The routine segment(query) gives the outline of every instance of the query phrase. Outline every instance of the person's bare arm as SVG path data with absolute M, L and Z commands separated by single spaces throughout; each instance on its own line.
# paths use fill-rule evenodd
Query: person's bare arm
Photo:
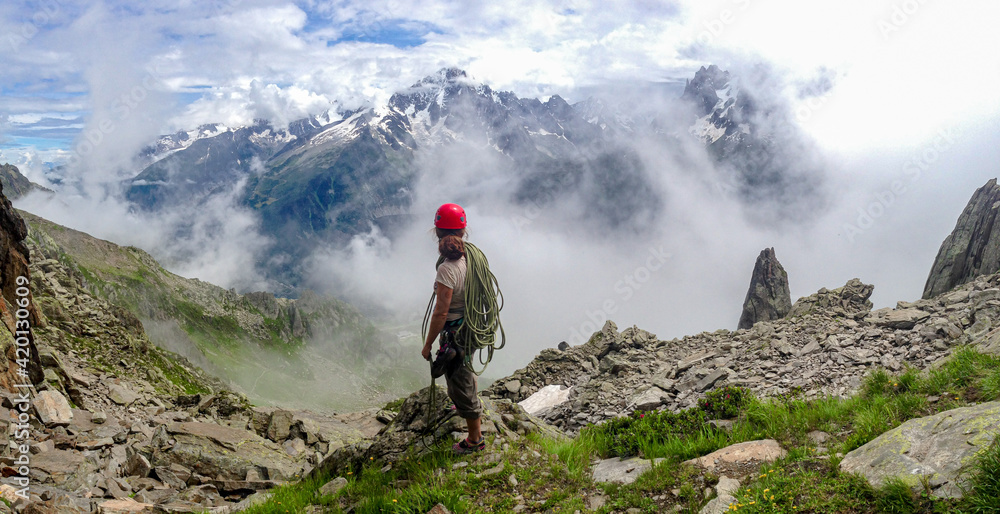
M 422 350 L 422 356 L 429 362 L 430 358 L 432 345 L 439 333 L 443 330 L 451 303 L 453 289 L 440 283 L 436 283 L 436 303 L 430 321 L 427 334 L 425 344 Z

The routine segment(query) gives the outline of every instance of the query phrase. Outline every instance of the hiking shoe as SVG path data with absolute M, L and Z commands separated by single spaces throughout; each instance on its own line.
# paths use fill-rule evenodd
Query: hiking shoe
M 483 437 L 477 442 L 470 442 L 467 438 L 453 445 L 453 450 L 459 454 L 470 454 L 476 452 L 483 451 L 485 448 L 485 437 Z

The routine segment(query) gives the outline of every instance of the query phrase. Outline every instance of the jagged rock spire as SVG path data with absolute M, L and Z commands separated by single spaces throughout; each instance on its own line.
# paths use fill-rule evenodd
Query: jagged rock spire
M 927 280 L 923 294 L 924 299 L 930 298 L 967 282 L 980 275 L 992 274 L 1000 271 L 1000 224 L 996 224 L 1000 207 L 1000 187 L 994 177 L 976 191 L 960 216 L 954 230 L 942 243 Z
M 774 248 L 766 248 L 761 252 L 756 261 L 747 295 L 744 302 L 743 312 L 740 318 L 738 328 L 742 329 L 752 327 L 757 321 L 782 319 L 792 308 L 787 274 L 776 258 Z

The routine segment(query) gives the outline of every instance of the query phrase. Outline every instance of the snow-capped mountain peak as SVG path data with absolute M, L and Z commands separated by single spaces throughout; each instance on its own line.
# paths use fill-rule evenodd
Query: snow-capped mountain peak
M 729 72 L 722 70 L 714 65 L 700 69 L 692 80 L 687 82 L 682 98 L 691 103 L 699 116 L 689 128 L 689 132 L 706 144 L 712 144 L 724 136 L 736 132 L 748 133 L 750 127 L 743 119 L 747 106 L 736 81 L 731 78 Z

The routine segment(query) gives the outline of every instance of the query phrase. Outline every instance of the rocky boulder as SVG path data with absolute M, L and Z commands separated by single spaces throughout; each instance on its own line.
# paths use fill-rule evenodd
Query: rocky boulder
M 809 296 L 797 299 L 787 317 L 801 316 L 821 310 L 829 315 L 847 317 L 858 319 L 864 318 L 871 310 L 873 305 L 869 299 L 874 289 L 874 285 L 864 284 L 858 278 L 853 278 L 842 287 L 831 291 L 824 288 Z
M 616 357 L 617 353 L 626 348 L 642 349 L 654 345 L 657 341 L 656 335 L 636 327 L 629 327 L 619 333 L 616 324 L 608 320 L 601 330 L 594 333 L 586 343 L 563 350 L 550 349 L 542 350 L 534 362 L 527 367 L 518 370 L 506 379 L 498 381 L 483 391 L 483 395 L 495 398 L 503 398 L 518 402 L 522 401 L 549 385 L 559 385 L 568 388 L 587 382 L 593 373 L 605 378 L 629 370 L 629 365 Z
M 403 402 L 397 415 L 371 440 L 347 446 L 336 450 L 312 471 L 312 476 L 325 471 L 334 476 L 346 468 L 359 468 L 362 463 L 373 460 L 390 463 L 400 460 L 405 456 L 416 457 L 429 452 L 441 441 L 457 441 L 466 436 L 466 422 L 451 409 L 446 390 L 438 385 L 433 390 L 429 387 L 413 393 Z M 551 438 L 565 437 L 559 430 L 528 414 L 518 405 L 506 399 L 492 399 L 481 396 L 482 408 L 482 430 L 488 441 L 487 450 L 505 445 L 530 433 L 538 433 Z
M 792 308 L 787 274 L 776 258 L 773 247 L 762 250 L 756 261 L 752 275 L 748 292 L 744 301 L 743 311 L 739 321 L 738 328 L 743 329 L 749 328 L 759 321 L 782 319 Z
M 923 488 L 921 480 L 927 479 L 934 495 L 939 497 L 956 498 L 962 496 L 963 476 L 977 452 L 991 444 L 1000 434 L 1000 401 L 955 409 L 927 417 L 910 420 L 846 455 L 839 466 L 842 471 L 861 474 L 875 487 L 881 487 L 889 478 L 897 477 L 915 489 Z
M 854 394 L 871 368 L 877 366 L 897 373 L 909 365 L 922 370 L 950 354 L 955 347 L 970 343 L 985 350 L 1000 351 L 1000 274 L 980 278 L 952 292 L 933 299 L 898 303 L 897 308 L 872 311 L 869 299 L 874 287 L 853 279 L 839 289 L 823 289 L 799 301 L 791 314 L 780 320 L 760 321 L 748 330 L 705 332 L 671 340 L 657 340 L 655 335 L 633 326 L 619 332 L 610 320 L 584 344 L 563 351 L 543 350 L 534 361 L 485 390 L 483 394 L 520 401 L 538 391 L 565 393 L 535 415 L 567 432 L 640 410 L 677 410 L 694 407 L 707 391 L 726 386 L 741 386 L 764 398 L 800 390 L 808 400 L 826 395 L 845 397 Z
M 970 201 L 960 216 L 952 233 L 945 238 L 934 261 L 923 292 L 923 298 L 927 299 L 948 291 L 959 285 L 967 282 L 980 275 L 991 274 L 1000 271 L 1000 223 L 997 223 L 1000 210 L 1000 187 L 995 179 L 991 179 L 974 193 Z
M 599 461 L 594 467 L 591 472 L 592 479 L 596 482 L 605 483 L 609 483 L 630 484 L 634 482 L 643 474 L 652 469 L 654 461 L 637 457 L 624 459 L 617 457 Z
M 683 463 L 714 472 L 720 469 L 732 475 L 746 474 L 749 470 L 754 470 L 764 463 L 770 463 L 786 456 L 787 452 L 774 440 L 768 439 L 739 443 L 723 448 L 704 456 L 686 461 Z
M 246 430 L 228 427 L 212 423 L 196 422 L 181 422 L 166 425 L 166 437 L 162 438 L 164 444 L 154 445 L 149 459 L 153 466 L 168 467 L 172 464 L 177 464 L 205 476 L 216 477 L 221 480 L 243 480 L 250 474 L 255 474 L 264 480 L 285 481 L 300 478 L 305 467 L 301 459 L 293 459 L 278 445 Z
M 569 400 L 569 396 L 572 389 L 559 385 L 550 385 L 544 387 L 526 399 L 517 403 L 529 414 L 534 415 L 542 413 Z
M 65 397 L 57 391 L 46 390 L 41 392 L 35 397 L 34 406 L 37 414 L 40 421 L 47 426 L 68 426 L 74 417 L 69 404 Z

